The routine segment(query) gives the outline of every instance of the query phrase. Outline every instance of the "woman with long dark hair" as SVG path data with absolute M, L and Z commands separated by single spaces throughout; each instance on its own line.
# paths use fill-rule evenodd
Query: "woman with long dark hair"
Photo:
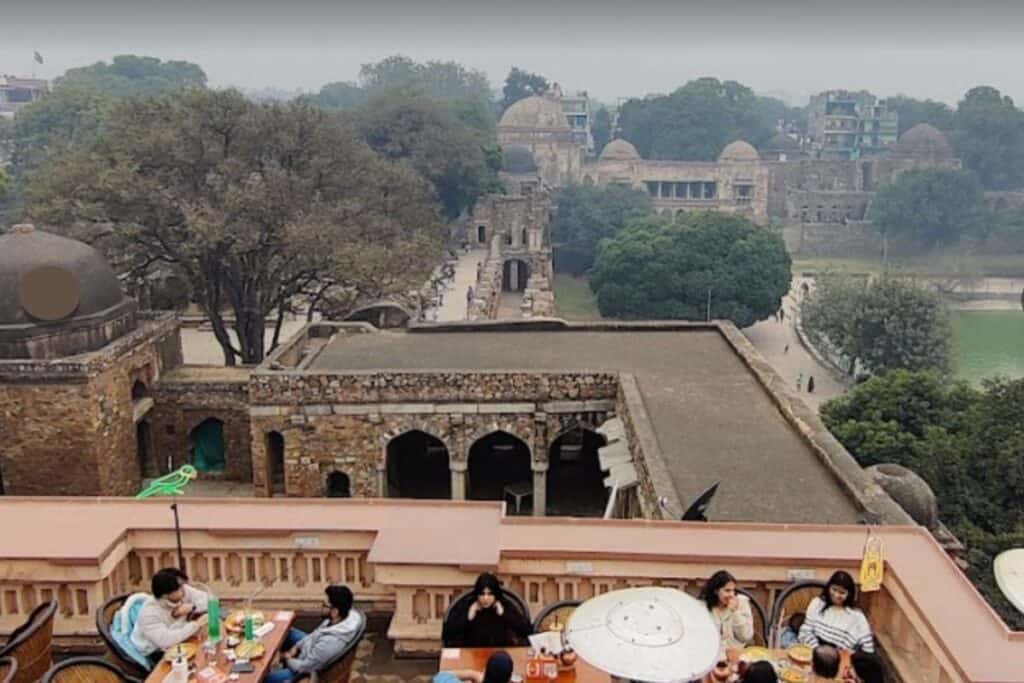
M 737 592 L 735 579 L 728 571 L 720 570 L 711 576 L 706 583 L 699 597 L 706 603 L 712 619 L 720 631 L 722 647 L 729 648 L 745 647 L 754 637 L 754 621 L 749 599 Z
M 844 571 L 837 571 L 830 578 L 820 596 L 813 599 L 807 609 L 805 620 L 800 630 L 799 637 L 800 641 L 813 647 L 823 644 L 829 644 L 841 649 L 874 652 L 874 643 L 870 626 L 864 614 L 857 606 L 857 587 L 851 575 Z
M 472 601 L 453 610 L 445 627 L 444 641 L 451 646 L 464 647 L 509 647 L 526 638 L 533 631 L 531 626 L 516 604 L 506 597 L 497 576 L 490 573 L 482 573 L 476 580 L 472 594 Z

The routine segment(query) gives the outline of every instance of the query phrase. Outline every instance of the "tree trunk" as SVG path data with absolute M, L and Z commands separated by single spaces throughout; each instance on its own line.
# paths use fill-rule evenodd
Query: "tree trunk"
M 226 366 L 234 366 L 236 363 L 236 352 L 233 346 L 224 321 L 219 311 L 204 306 L 205 312 L 210 321 L 213 328 L 214 336 L 221 347 L 223 352 Z
M 276 321 L 270 349 L 268 353 L 272 353 L 279 345 L 281 329 L 282 329 L 283 319 L 285 313 L 283 304 L 278 307 L 278 308 Z

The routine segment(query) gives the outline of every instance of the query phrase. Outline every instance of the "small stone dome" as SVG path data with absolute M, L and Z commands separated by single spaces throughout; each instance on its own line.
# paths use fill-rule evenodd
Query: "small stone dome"
M 938 512 L 936 498 L 929 485 L 918 475 L 908 468 L 894 464 L 886 463 L 868 467 L 865 472 L 902 507 L 917 523 L 931 530 L 938 526 Z
M 780 132 L 768 140 L 761 148 L 764 151 L 783 152 L 800 151 L 800 144 L 790 136 Z
M 736 140 L 726 146 L 722 151 L 718 160 L 721 162 L 745 162 L 758 161 L 760 157 L 756 149 L 748 143 L 742 140 Z
M 634 145 L 624 139 L 618 138 L 607 143 L 601 152 L 599 158 L 601 160 L 640 160 L 641 157 Z
M 135 303 L 124 296 L 118 278 L 99 252 L 82 242 L 35 229 L 30 225 L 18 225 L 0 237 L 0 358 L 51 358 L 72 355 L 99 348 L 135 326 Z
M 899 139 L 892 149 L 893 156 L 908 158 L 951 159 L 955 157 L 954 151 L 945 135 L 932 125 L 925 123 L 920 123 L 907 130 Z
M 504 147 L 502 151 L 502 170 L 507 173 L 514 174 L 522 174 L 537 173 L 537 167 L 533 153 L 529 148 L 523 146 L 513 145 L 512 146 Z
M 534 95 L 518 101 L 509 107 L 502 116 L 499 123 L 499 128 L 513 128 L 544 129 L 566 131 L 570 129 L 566 118 L 558 101 L 551 97 Z

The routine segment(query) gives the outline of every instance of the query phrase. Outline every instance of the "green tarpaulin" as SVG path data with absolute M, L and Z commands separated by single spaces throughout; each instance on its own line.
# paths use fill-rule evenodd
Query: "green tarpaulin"
M 217 420 L 208 420 L 197 427 L 192 433 L 192 463 L 199 472 L 219 471 L 224 469 L 224 456 L 223 423 Z

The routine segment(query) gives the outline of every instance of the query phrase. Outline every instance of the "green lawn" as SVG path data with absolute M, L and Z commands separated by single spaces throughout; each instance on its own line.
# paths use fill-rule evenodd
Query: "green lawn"
M 601 319 L 595 297 L 589 286 L 588 281 L 585 277 L 574 277 L 569 275 L 556 273 L 554 277 L 553 288 L 555 296 L 556 315 L 567 320 L 589 321 Z
M 933 251 L 911 257 L 890 257 L 891 268 L 904 272 L 922 275 L 960 275 L 1002 277 L 1024 277 L 1024 254 L 967 254 L 955 249 Z M 793 260 L 793 273 L 818 272 L 829 269 L 856 272 L 879 273 L 882 267 L 880 258 L 803 258 L 796 256 Z

